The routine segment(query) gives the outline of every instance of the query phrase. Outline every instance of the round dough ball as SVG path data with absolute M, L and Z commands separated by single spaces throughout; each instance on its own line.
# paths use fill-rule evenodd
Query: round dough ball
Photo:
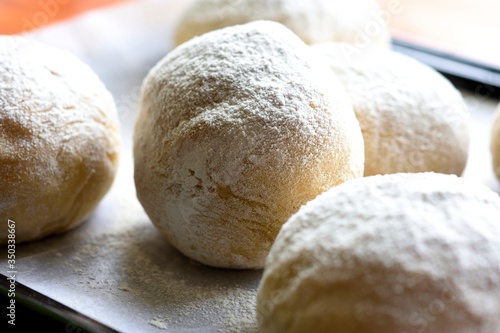
M 257 20 L 269 20 L 278 22 L 285 25 L 300 37 L 305 43 L 310 44 L 323 42 L 340 41 L 351 43 L 362 49 L 368 45 L 382 45 L 389 48 L 390 42 L 390 36 L 382 13 L 375 0 L 357 0 L 353 1 L 335 0 L 305 1 L 285 0 L 195 0 L 188 7 L 179 21 L 174 42 L 178 45 L 194 37 L 210 31 L 233 25 L 246 23 Z
M 364 52 L 357 52 L 349 45 L 341 43 L 326 43 L 312 47 L 316 52 L 327 57 L 333 70 L 338 76 L 349 94 L 363 133 L 365 144 L 365 176 L 406 172 L 432 172 L 461 175 L 467 163 L 469 144 L 469 113 L 460 92 L 445 78 L 433 69 L 407 56 L 381 48 L 373 48 Z
M 141 107 L 135 127 L 134 145 L 135 177 L 138 198 L 152 221 L 173 245 L 187 256 L 207 265 L 229 268 L 260 268 L 282 224 L 303 204 L 329 188 L 350 179 L 362 176 L 364 160 L 362 135 L 346 93 L 333 76 L 323 75 L 328 66 L 312 56 L 311 49 L 283 25 L 274 22 L 257 21 L 211 32 L 187 42 L 171 52 L 153 68 L 143 83 Z
M 312 332 L 393 333 L 408 332 L 451 333 L 500 333 L 500 198 L 487 187 L 453 175 L 422 173 L 372 176 L 349 181 L 319 196 L 303 207 L 284 224 L 268 256 L 263 277 L 258 290 L 257 303 L 260 332 Z
M 491 146 L 491 152 L 493 156 L 493 164 L 496 175 L 500 181 L 500 105 L 499 103 L 495 116 L 493 123 L 492 131 Z
M 7 243 L 7 218 L 15 221 L 16 243 L 34 240 L 53 234 L 64 232 L 82 223 L 94 209 L 108 190 L 113 180 L 117 167 L 120 142 L 117 116 L 113 98 L 90 68 L 68 52 L 19 37 L 0 36 L 0 221 L 0 243 Z

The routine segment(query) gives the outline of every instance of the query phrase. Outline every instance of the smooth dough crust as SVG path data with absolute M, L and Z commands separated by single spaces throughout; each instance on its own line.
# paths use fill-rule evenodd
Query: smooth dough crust
M 431 68 L 413 59 L 390 50 L 375 48 L 356 53 L 349 45 L 341 43 L 326 43 L 312 47 L 317 53 L 328 57 L 332 69 L 337 75 L 350 96 L 357 118 L 360 123 L 365 143 L 365 176 L 403 172 L 432 172 L 461 175 L 467 163 L 469 146 L 469 113 L 460 92 L 443 76 Z
M 500 181 L 500 105 L 499 103 L 493 122 L 491 142 L 491 151 L 493 158 L 493 165 L 496 176 Z
M 370 0 L 347 1 L 341 0 L 299 1 L 291 0 L 194 0 L 188 7 L 178 24 L 175 40 L 178 45 L 194 37 L 210 31 L 233 25 L 246 23 L 257 20 L 269 20 L 278 22 L 286 26 L 300 37 L 307 44 L 338 41 L 347 42 L 362 48 L 368 45 L 377 45 L 389 47 L 390 38 L 386 24 L 376 1 Z
M 447 333 L 500 333 L 500 265 L 500 197 L 485 186 L 453 175 L 422 173 L 365 177 L 349 181 L 324 193 L 303 207 L 283 226 L 268 256 L 262 281 L 258 290 L 257 302 L 260 333 L 270 332 L 389 333 L 412 332 Z
M 346 93 L 332 75 L 325 76 L 328 66 L 312 56 L 311 49 L 289 30 L 276 22 L 257 21 L 249 24 L 224 28 L 191 40 L 172 51 L 153 68 L 143 83 L 141 107 L 135 127 L 134 145 L 135 179 L 138 198 L 152 221 L 173 245 L 187 256 L 207 265 L 230 268 L 260 268 L 281 226 L 300 206 L 320 193 L 349 179 L 362 176 L 364 160 L 362 136 Z
M 120 142 L 117 116 L 113 98 L 92 70 L 68 52 L 19 37 L 1 36 L 0 41 L 0 217 L 0 243 L 5 244 L 7 240 L 7 219 L 16 221 L 16 243 L 34 240 L 53 234 L 64 232 L 82 223 L 94 209 L 111 185 L 117 167 Z

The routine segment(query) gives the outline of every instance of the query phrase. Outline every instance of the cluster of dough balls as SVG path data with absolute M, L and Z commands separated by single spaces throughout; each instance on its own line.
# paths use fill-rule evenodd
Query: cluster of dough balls
M 365 176 L 403 172 L 436 172 L 461 175 L 467 162 L 469 143 L 468 112 L 461 95 L 448 80 L 431 68 L 415 60 L 387 49 L 390 40 L 381 9 L 374 0 L 338 1 L 247 0 L 193 0 L 178 21 L 176 40 L 177 45 L 209 31 L 262 19 L 276 21 L 286 26 L 308 44 L 314 44 L 315 52 L 328 58 L 332 69 L 348 92 L 362 129 L 365 143 Z
M 118 120 L 113 98 L 90 68 L 68 52 L 18 37 L 0 36 L 0 221 L 0 243 L 5 244 L 8 238 L 7 219 L 15 221 L 15 239 L 18 243 L 37 239 L 74 228 L 86 219 L 109 189 L 115 174 L 118 161 L 120 142 Z
M 152 69 L 143 83 L 141 107 L 135 126 L 134 144 L 135 182 L 138 197 L 150 219 L 174 246 L 187 256 L 207 265 L 229 268 L 262 268 L 267 254 L 282 224 L 305 203 L 324 191 L 347 180 L 362 176 L 364 164 L 363 138 L 346 93 L 334 76 L 324 74 L 330 70 L 294 33 L 279 23 L 268 21 L 257 21 L 213 31 L 185 43 L 173 50 Z
M 384 48 L 373 48 L 360 51 L 352 49 L 350 45 L 339 43 L 326 43 L 313 46 L 316 52 L 327 57 L 332 69 L 339 79 L 350 96 L 356 116 L 362 129 L 365 146 L 365 176 L 403 172 L 432 172 L 461 175 L 467 163 L 469 144 L 469 114 L 461 94 L 447 79 L 433 69 L 405 55 Z
M 326 192 L 304 206 L 283 226 L 268 256 L 264 273 L 258 292 L 257 303 L 260 332 L 351 332 L 362 333 L 383 332 L 500 333 L 500 197 L 483 185 L 452 175 L 426 173 L 370 176 L 349 181 Z
M 324 191 L 347 180 L 365 175 L 411 172 L 434 172 L 461 175 L 467 161 L 469 140 L 468 113 L 461 95 L 444 77 L 423 64 L 383 47 L 360 47 L 356 44 L 380 12 L 375 1 L 332 1 L 194 0 L 180 19 L 177 29 L 177 47 L 154 67 L 143 83 L 141 108 L 136 124 L 134 143 L 135 179 L 138 198 L 152 221 L 173 245 L 187 256 L 208 265 L 230 268 L 260 268 L 282 224 L 302 205 Z M 382 23 L 378 36 L 371 36 L 372 45 L 387 46 L 389 40 L 386 27 Z M 364 140 L 359 141 L 359 124 Z
M 192 38 L 210 31 L 234 25 L 247 23 L 258 20 L 269 20 L 281 23 L 291 30 L 308 44 L 337 41 L 351 43 L 363 48 L 369 45 L 389 46 L 390 36 L 382 13 L 375 0 L 325 0 L 307 1 L 285 0 L 194 0 L 188 6 L 178 23 L 175 42 L 178 45 Z
M 491 151 L 493 158 L 493 165 L 495 173 L 500 181 L 500 103 L 495 114 L 495 117 L 493 121 L 492 133 L 491 142 Z

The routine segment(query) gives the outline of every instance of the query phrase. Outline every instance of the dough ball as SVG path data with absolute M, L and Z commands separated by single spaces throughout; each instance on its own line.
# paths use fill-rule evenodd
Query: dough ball
M 372 176 L 349 181 L 319 196 L 303 207 L 284 224 L 267 258 L 263 277 L 258 290 L 257 303 L 260 332 L 330 332 L 372 333 L 377 332 L 397 333 L 404 332 L 455 333 L 500 333 L 500 197 L 484 186 L 453 175 L 422 173 Z
M 16 243 L 39 239 L 52 234 L 61 233 L 77 226 L 87 218 L 108 190 L 116 172 L 120 144 L 117 116 L 113 98 L 90 68 L 68 52 L 19 37 L 0 36 L 0 221 L 0 242 L 5 244 L 7 240 L 7 218 L 16 221 Z
M 449 81 L 436 71 L 414 59 L 387 49 L 375 48 L 361 52 L 352 49 L 350 45 L 339 43 L 328 43 L 312 47 L 316 52 L 327 57 L 333 70 L 337 74 L 351 98 L 356 116 L 360 123 L 365 143 L 365 176 L 403 172 L 432 172 L 461 175 L 466 165 L 469 145 L 469 115 L 461 94 Z
M 493 157 L 493 163 L 495 172 L 499 180 L 500 178 L 500 103 L 499 105 L 496 112 L 493 124 L 491 144 L 491 150 Z
M 190 41 L 173 50 L 153 68 L 143 83 L 141 107 L 136 123 L 134 141 L 135 179 L 138 198 L 152 221 L 173 245 L 187 256 L 207 265 L 229 268 L 262 268 L 266 256 L 282 224 L 303 204 L 329 188 L 350 179 L 362 176 L 364 160 L 362 135 L 346 93 L 333 75 L 323 75 L 330 68 L 313 56 L 311 50 L 287 28 L 275 22 L 258 21 L 211 32 Z
M 188 7 L 178 23 L 175 40 L 178 45 L 194 37 L 210 31 L 233 25 L 246 23 L 257 20 L 269 20 L 282 23 L 298 35 L 302 40 L 308 44 L 323 42 L 340 41 L 351 43 L 362 49 L 368 45 L 382 45 L 388 47 L 390 43 L 390 36 L 382 13 L 375 0 L 356 0 L 352 1 L 336 0 L 304 1 L 286 0 L 194 0 Z

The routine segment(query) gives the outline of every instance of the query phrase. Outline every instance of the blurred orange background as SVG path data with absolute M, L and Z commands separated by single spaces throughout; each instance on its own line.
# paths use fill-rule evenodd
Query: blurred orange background
M 500 11 L 500 0 L 377 0 L 386 14 L 393 36 L 418 44 L 483 62 L 500 66 L 500 44 L 497 39 L 500 34 L 500 21 L 497 16 Z M 51 23 L 63 20 L 85 11 L 122 2 L 139 0 L 0 0 L 0 34 L 14 34 L 40 28 Z M 397 13 L 391 13 L 388 9 L 395 4 L 399 7 Z
M 69 18 L 79 13 L 102 6 L 106 6 L 130 0 L 0 0 L 0 34 L 12 34 L 24 32 L 42 27 L 49 24 Z

